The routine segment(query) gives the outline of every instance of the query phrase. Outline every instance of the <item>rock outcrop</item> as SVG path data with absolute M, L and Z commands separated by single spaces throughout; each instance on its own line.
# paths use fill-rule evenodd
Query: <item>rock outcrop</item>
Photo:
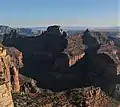
M 18 73 L 19 75 L 19 68 L 23 67 L 22 66 L 22 62 L 20 58 L 22 56 L 20 52 L 16 49 L 14 47 L 13 51 L 16 53 L 12 53 L 11 49 L 3 46 L 4 45 L 0 44 L 0 62 L 1 66 L 0 64 L 1 71 L 0 74 L 1 72 L 1 78 L 0 76 L 1 80 L 0 81 L 7 84 L 9 88 L 8 87 L 9 91 L 18 92 L 19 92 L 20 88 L 19 81 Z M 15 54 L 17 54 L 16 58 L 15 55 Z M 11 86 L 12 84 L 12 88 Z
M 13 34 L 12 38 L 6 39 L 4 39 L 3 44 L 7 46 L 13 46 L 19 49 L 23 54 L 23 58 L 24 66 L 22 70 L 21 69 L 22 74 L 23 74 L 36 80 L 39 87 L 52 90 L 55 91 L 62 91 L 68 89 L 84 87 L 89 86 L 101 87 L 102 91 L 109 94 L 109 95 L 114 96 L 115 94 L 115 88 L 116 84 L 120 82 L 119 80 L 119 76 L 117 76 L 117 65 L 116 63 L 118 58 L 116 56 L 116 62 L 115 59 L 114 55 L 110 55 L 108 49 L 104 48 L 108 40 L 100 38 L 102 42 L 99 41 L 99 38 L 94 37 L 87 29 L 82 36 L 82 38 L 80 37 L 76 40 L 77 37 L 67 37 L 66 33 L 61 31 L 59 26 L 49 26 L 47 30 L 37 37 L 16 37 L 16 33 L 13 33 Z M 74 44 L 71 44 L 71 40 L 72 42 Z M 80 41 L 80 45 L 79 43 L 78 41 Z M 72 47 L 77 46 L 74 48 Z M 110 50 L 113 49 L 112 47 Z
M 6 84 L 0 84 L 0 107 L 14 107 L 12 96 L 10 91 L 9 93 L 8 86 L 7 88 Z
M 22 74 L 26 75 L 35 79 L 38 81 L 40 81 L 40 86 L 43 86 L 45 89 L 45 81 L 43 77 L 46 76 L 47 76 L 48 81 L 52 83 L 50 84 L 53 84 L 54 79 L 49 72 L 61 72 L 68 71 L 69 67 L 69 62 L 68 57 L 67 55 L 63 53 L 65 48 L 67 47 L 68 42 L 66 38 L 67 35 L 66 34 L 64 31 L 61 31 L 59 26 L 49 26 L 46 31 L 41 34 L 41 35 L 36 37 L 32 37 L 18 38 L 16 35 L 16 33 L 11 33 L 13 34 L 12 38 L 6 39 L 3 40 L 3 44 L 7 46 L 10 46 L 15 47 L 20 50 L 23 54 L 23 60 L 24 66 L 22 70 L 21 69 Z M 11 35 L 10 33 L 8 36 Z
M 91 36 L 90 32 L 87 29 L 84 33 L 83 37 L 82 35 L 83 41 L 83 42 L 86 46 L 85 50 L 85 54 L 82 59 L 77 62 L 77 63 L 72 66 L 71 65 L 71 69 L 73 69 L 73 71 L 78 71 L 82 70 L 80 75 L 82 75 L 83 81 L 84 79 L 83 86 L 86 84 L 88 86 L 92 85 L 96 86 L 100 86 L 102 90 L 112 96 L 114 96 L 114 98 L 116 98 L 118 97 L 115 97 L 116 85 L 116 84 L 120 82 L 119 80 L 119 76 L 117 76 L 117 64 L 119 64 L 119 60 L 117 54 L 115 54 L 115 50 L 114 52 L 115 47 L 107 42 L 109 44 L 103 44 L 99 43 L 95 37 Z M 85 72 L 82 72 L 83 71 Z
M 91 86 L 92 87 L 80 88 L 74 89 L 62 91 L 63 92 L 56 92 L 58 93 L 52 92 L 52 93 L 47 91 L 43 91 L 43 92 L 39 94 L 37 93 L 31 93 L 22 95 L 18 94 L 15 94 L 13 95 L 14 101 L 15 106 L 17 107 L 21 106 L 22 107 L 28 106 L 26 107 L 34 107 L 38 106 L 47 107 L 52 107 L 57 106 L 64 107 L 68 106 L 69 107 L 119 107 L 119 102 L 116 101 L 110 97 L 105 94 L 99 87 L 95 87 Z
M 15 92 L 15 93 L 20 91 L 20 87 L 18 73 L 19 73 L 18 71 L 17 64 L 11 59 L 15 59 L 17 60 L 13 54 L 12 54 L 10 50 L 9 52 L 9 48 L 6 47 L 1 44 L 0 45 L 0 107 L 14 107 L 12 98 L 11 93 L 11 92 Z M 19 51 L 18 50 L 18 53 L 16 52 L 18 55 Z M 16 50 L 16 49 L 14 50 L 15 52 Z M 19 57 L 19 56 L 20 55 L 16 56 Z M 19 63 L 19 60 L 18 61 Z

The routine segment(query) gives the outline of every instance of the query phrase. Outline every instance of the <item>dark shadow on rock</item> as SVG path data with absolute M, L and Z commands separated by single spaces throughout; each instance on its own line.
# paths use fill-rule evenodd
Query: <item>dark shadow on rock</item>
M 48 88 L 52 89 L 52 87 L 56 87 L 58 90 L 57 86 L 57 84 L 58 86 L 56 77 L 57 78 L 59 77 L 58 75 L 64 72 L 68 71 L 69 67 L 69 63 L 68 56 L 62 52 L 64 51 L 64 50 L 67 46 L 68 42 L 66 38 L 67 34 L 59 28 L 61 27 L 59 26 L 49 26 L 46 31 L 41 34 L 40 36 L 34 37 L 21 37 L 15 32 L 17 31 L 12 31 L 9 35 L 5 35 L 5 37 L 3 40 L 3 44 L 6 46 L 11 46 L 16 48 L 20 50 L 23 54 L 23 60 L 24 66 L 21 70 L 21 72 L 22 74 L 35 79 L 38 81 L 38 85 L 43 88 Z
M 119 84 L 120 82 L 119 76 L 117 76 L 117 69 L 116 71 L 117 66 L 112 58 L 106 54 L 102 53 L 97 53 L 97 51 L 100 47 L 100 44 L 97 43 L 97 41 L 95 41 L 95 37 L 94 39 L 90 34 L 88 30 L 87 29 L 84 33 L 83 38 L 83 42 L 86 46 L 87 44 L 85 51 L 85 56 L 75 64 L 71 67 L 72 71 L 74 71 L 79 72 L 82 77 L 81 77 L 83 82 L 81 84 L 82 87 L 87 86 L 96 86 L 101 87 L 101 89 L 109 95 L 115 98 L 115 96 L 116 84 Z
M 69 67 L 69 60 L 67 55 L 63 53 L 64 50 L 67 46 L 68 42 L 66 38 L 66 33 L 61 31 L 59 26 L 50 26 L 46 31 L 39 36 L 35 37 L 16 37 L 16 32 L 13 32 L 7 36 L 14 35 L 13 37 L 9 38 L 4 38 L 3 43 L 6 46 L 13 46 L 21 51 L 22 51 L 24 59 L 23 58 L 24 66 L 21 70 L 21 73 L 26 76 L 36 79 L 39 87 L 49 89 L 53 91 L 61 91 L 66 89 L 77 88 L 88 86 L 99 86 L 104 91 L 109 94 L 112 95 L 114 94 L 116 84 L 119 82 L 119 78 L 117 76 L 116 65 L 114 61 L 108 55 L 104 54 L 97 53 L 97 51 L 100 47 L 101 43 L 100 45 L 95 38 L 91 36 L 90 32 L 87 30 L 85 31 L 82 40 L 83 38 L 83 44 L 86 45 L 85 54 L 85 56 L 80 60 L 73 65 L 73 66 Z

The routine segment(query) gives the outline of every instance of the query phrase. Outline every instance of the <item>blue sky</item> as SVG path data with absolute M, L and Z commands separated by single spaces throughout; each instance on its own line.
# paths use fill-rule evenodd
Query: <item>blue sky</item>
M 34 26 L 45 26 L 53 24 L 58 24 L 64 26 L 115 26 L 120 25 L 120 20 L 119 22 L 120 17 L 119 12 L 120 14 L 120 7 L 119 9 L 120 4 L 120 0 L 0 0 L 0 24 L 2 24 L 9 25 L 13 27 Z

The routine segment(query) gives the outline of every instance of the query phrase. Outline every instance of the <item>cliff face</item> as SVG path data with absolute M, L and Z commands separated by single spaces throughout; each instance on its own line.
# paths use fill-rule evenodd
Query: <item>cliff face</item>
M 67 40 L 64 38 L 67 36 L 66 33 L 63 32 L 63 34 L 60 30 L 60 27 L 58 26 L 54 26 L 52 27 L 48 27 L 47 31 L 43 32 L 40 36 L 34 37 L 24 37 L 24 38 L 16 36 L 19 35 L 14 31 L 12 32 L 4 38 L 3 43 L 4 44 L 7 46 L 11 46 L 15 47 L 21 51 L 23 52 L 23 56 L 26 57 L 27 57 L 34 54 L 35 53 L 43 52 L 55 54 L 62 52 L 66 47 L 67 45 Z M 23 46 L 24 44 L 24 48 Z
M 100 38 L 95 38 L 87 29 L 82 36 L 82 38 L 80 37 L 67 37 L 66 33 L 61 31 L 59 26 L 50 26 L 44 33 L 37 37 L 26 37 L 22 38 L 20 37 L 16 37 L 17 33 L 10 34 L 13 35 L 13 38 L 4 39 L 3 43 L 7 46 L 13 46 L 17 48 L 22 51 L 23 55 L 23 60 L 24 66 L 22 70 L 21 69 L 21 73 L 27 76 L 37 80 L 37 85 L 42 88 L 49 89 L 55 91 L 62 91 L 66 89 L 70 89 L 74 88 L 90 86 L 101 87 L 102 91 L 109 94 L 110 95 L 115 98 L 117 97 L 113 96 L 116 94 L 115 90 L 116 84 L 119 84 L 119 79 L 117 75 L 117 62 L 115 58 L 117 58 L 112 50 L 114 47 L 105 39 L 101 39 L 102 43 L 98 39 Z M 107 42 L 109 46 L 107 47 L 111 47 L 110 49 L 106 48 L 106 42 Z M 22 64 L 18 64 L 19 68 Z M 110 53 L 112 52 L 113 54 Z
M 83 48 L 82 37 L 81 39 L 82 35 L 78 35 L 80 36 L 67 36 L 68 43 L 67 48 L 63 51 L 69 55 L 69 59 L 70 58 L 73 56 L 79 55 L 83 53 L 84 53 Z
M 11 93 L 8 91 L 8 89 L 5 84 L 1 84 L 3 85 L 0 85 L 0 107 L 14 107 L 14 106 Z
M 22 63 L 20 58 L 18 58 L 22 56 L 20 56 L 20 52 L 17 49 L 13 48 L 14 53 L 12 53 L 11 48 L 6 47 L 1 44 L 0 45 L 0 107 L 14 107 L 12 98 L 11 93 L 11 92 L 15 92 L 15 93 L 20 91 L 19 77 L 18 76 L 20 66 L 21 68 Z
M 83 38 L 83 42 L 86 46 L 87 48 L 85 50 L 85 54 L 82 59 L 77 62 L 77 63 L 72 66 L 71 65 L 71 69 L 73 69 L 73 71 L 78 71 L 79 73 L 81 69 L 83 71 L 85 72 L 81 72 L 82 77 L 84 80 L 83 86 L 85 82 L 87 86 L 88 85 L 91 85 L 100 86 L 102 90 L 117 99 L 118 99 L 118 93 L 116 93 L 116 90 L 119 90 L 116 87 L 116 86 L 119 87 L 118 85 L 120 81 L 119 82 L 119 77 L 118 75 L 119 69 L 117 69 L 117 66 L 119 66 L 119 60 L 120 62 L 118 55 L 116 53 L 116 47 L 108 41 L 107 40 L 107 44 L 99 44 L 99 42 L 97 42 L 96 38 L 90 35 L 90 33 L 87 29 L 84 33 Z
M 19 38 L 15 35 L 18 35 L 14 32 L 11 32 L 13 33 L 9 35 L 13 35 L 12 38 L 7 38 L 9 39 L 4 38 L 3 44 L 4 44 L 7 46 L 11 46 L 15 47 L 20 50 L 22 51 L 23 55 L 23 60 L 24 66 L 22 70 L 21 71 L 23 74 L 38 80 L 43 82 L 40 82 L 40 86 L 44 85 L 43 86 L 44 88 L 45 84 L 45 79 L 42 77 L 46 76 L 48 76 L 47 77 L 51 83 L 52 84 L 54 80 L 54 79 L 49 72 L 57 72 L 55 71 L 61 72 L 68 71 L 69 67 L 69 62 L 68 57 L 67 55 L 63 53 L 65 48 L 67 47 L 68 42 L 66 38 L 67 35 L 66 34 L 64 31 L 61 31 L 59 26 L 51 26 L 49 27 L 48 27 L 47 31 L 43 32 L 44 33 L 37 37 L 31 37 Z
M 17 49 L 13 48 L 9 48 L 5 47 L 1 44 L 0 45 L 0 64 L 1 68 L 0 66 L 1 79 L 0 81 L 3 83 L 7 83 L 9 88 L 7 88 L 11 91 L 12 90 L 14 92 L 19 92 L 19 88 L 20 88 L 18 75 L 19 71 L 19 68 L 21 68 L 23 64 L 22 63 L 22 58 L 21 60 L 22 55 L 21 54 Z M 11 86 L 12 84 L 12 88 Z

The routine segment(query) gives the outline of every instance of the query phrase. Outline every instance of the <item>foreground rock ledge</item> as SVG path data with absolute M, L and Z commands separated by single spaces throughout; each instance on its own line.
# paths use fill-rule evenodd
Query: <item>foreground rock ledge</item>
M 46 90 L 45 90 L 40 94 L 35 93 L 23 94 L 24 95 L 18 94 L 14 94 L 13 96 L 15 107 L 46 107 L 119 107 L 119 102 L 118 102 L 113 99 L 109 97 L 104 93 L 103 93 L 99 87 L 94 87 L 90 86 L 92 87 L 80 88 L 79 88 L 68 90 L 67 90 L 60 92 L 54 93 L 56 92 L 50 92 Z

